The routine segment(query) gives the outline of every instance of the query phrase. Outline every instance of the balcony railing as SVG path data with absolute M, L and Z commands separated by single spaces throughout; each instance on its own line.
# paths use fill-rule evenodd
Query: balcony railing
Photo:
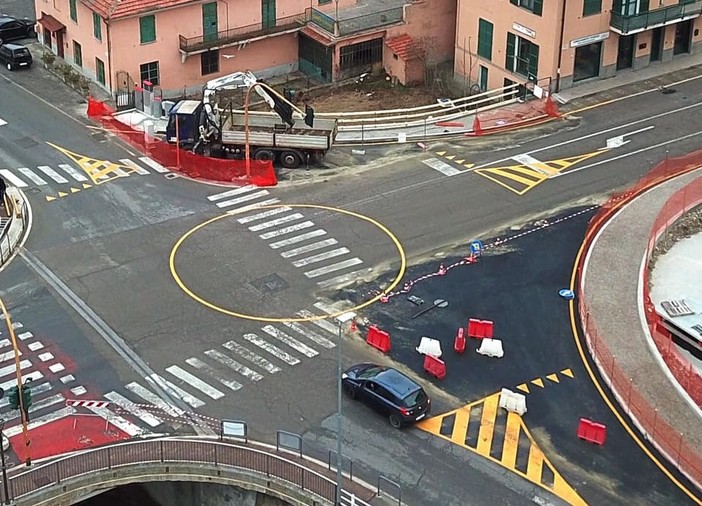
M 403 7 L 400 6 L 376 12 L 345 18 L 342 11 L 340 12 L 338 22 L 331 16 L 313 8 L 307 8 L 305 16 L 306 22 L 313 24 L 331 35 L 340 36 L 345 36 L 401 22 L 403 19 Z M 338 24 L 338 28 L 334 26 Z
M 257 37 L 261 37 L 273 35 L 298 28 L 304 25 L 306 17 L 304 13 L 296 15 L 277 19 L 275 26 L 268 27 L 264 27 L 263 23 L 259 23 L 235 28 L 207 35 L 203 35 L 192 37 L 179 36 L 180 50 L 186 53 L 192 53 L 230 44 L 234 44 Z
M 686 19 L 698 16 L 702 13 L 702 1 L 690 3 L 674 5 L 634 15 L 625 15 L 612 11 L 610 23 L 610 27 L 622 34 L 626 34 L 639 32 L 655 26 L 662 26 Z

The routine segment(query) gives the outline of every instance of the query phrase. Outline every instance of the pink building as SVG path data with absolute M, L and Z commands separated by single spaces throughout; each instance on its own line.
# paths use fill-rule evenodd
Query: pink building
M 321 81 L 330 82 L 355 76 L 371 68 L 385 67 L 401 82 L 418 82 L 424 77 L 424 65 L 450 60 L 454 51 L 456 0 L 218 0 L 214 1 L 182 0 L 35 0 L 40 41 L 108 91 L 128 91 L 143 81 L 149 81 L 163 90 L 165 97 L 200 90 L 205 82 L 220 76 L 247 69 L 264 78 L 300 71 Z M 387 44 L 401 36 L 405 45 Z
M 685 56 L 702 48 L 701 20 L 702 0 L 523 0 L 492 0 L 488 1 L 458 0 L 458 10 L 454 72 L 457 79 L 484 90 L 498 88 L 513 83 L 536 81 L 543 87 L 549 84 L 554 92 L 586 80 L 610 77 L 618 73 Z

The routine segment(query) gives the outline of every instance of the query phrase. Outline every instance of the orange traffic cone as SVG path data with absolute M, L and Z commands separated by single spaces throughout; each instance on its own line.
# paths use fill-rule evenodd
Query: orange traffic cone
M 473 124 L 473 135 L 478 136 L 482 135 L 482 131 L 481 124 L 479 118 L 479 117 L 476 113 Z

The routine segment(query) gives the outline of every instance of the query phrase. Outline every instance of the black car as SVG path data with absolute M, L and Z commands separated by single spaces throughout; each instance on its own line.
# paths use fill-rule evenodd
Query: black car
M 0 45 L 0 64 L 4 66 L 10 71 L 21 68 L 30 68 L 33 61 L 30 51 L 24 46 L 10 43 L 11 44 L 4 44 Z
M 0 15 L 0 41 L 6 42 L 8 41 L 34 37 L 36 36 L 35 29 L 34 30 L 35 22 L 28 19 L 18 19 L 8 16 Z
M 424 418 L 430 410 L 430 400 L 423 388 L 411 379 L 394 368 L 387 367 L 369 363 L 354 365 L 342 374 L 342 388 L 349 397 L 360 400 L 387 417 L 391 425 L 396 428 L 416 422 Z

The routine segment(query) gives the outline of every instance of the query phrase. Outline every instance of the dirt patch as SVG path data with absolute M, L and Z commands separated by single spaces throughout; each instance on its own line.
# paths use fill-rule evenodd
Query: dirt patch
M 330 89 L 318 94 L 310 92 L 309 104 L 320 112 L 343 112 L 385 110 L 407 108 L 435 104 L 437 99 L 445 96 L 440 90 L 424 87 L 406 87 L 398 85 L 394 86 L 389 86 L 364 87 L 350 86 Z
M 659 239 L 652 253 L 648 268 L 652 272 L 658 259 L 672 248 L 679 241 L 685 239 L 702 232 L 702 206 L 698 206 L 687 213 L 675 222 Z

